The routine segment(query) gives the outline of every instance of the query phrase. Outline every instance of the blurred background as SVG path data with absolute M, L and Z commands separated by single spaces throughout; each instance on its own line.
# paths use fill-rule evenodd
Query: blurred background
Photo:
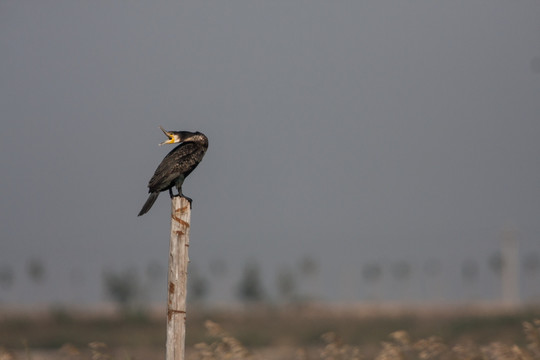
M 171 203 L 163 193 L 148 215 L 136 217 L 147 196 L 146 184 L 168 149 L 156 145 L 165 139 L 159 129 L 203 131 L 211 140 L 207 156 L 184 184 L 184 193 L 193 198 L 190 257 L 190 301 L 211 307 L 253 302 L 284 304 L 312 301 L 331 304 L 423 304 L 450 305 L 474 303 L 534 304 L 540 300 L 540 120 L 540 2 L 511 2 L 499 0 L 455 1 L 243 1 L 0 1 L 0 132 L 1 198 L 0 305 L 3 309 L 50 306 L 96 308 L 109 304 L 164 305 Z

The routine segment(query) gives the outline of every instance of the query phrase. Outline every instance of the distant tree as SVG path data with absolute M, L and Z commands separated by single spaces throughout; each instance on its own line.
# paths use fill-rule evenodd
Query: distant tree
M 315 276 L 318 272 L 319 270 L 319 266 L 317 262 L 312 258 L 308 256 L 303 257 L 303 258 L 300 263 L 300 270 L 302 275 L 306 277 L 311 277 Z
M 318 282 L 319 268 L 319 264 L 316 260 L 311 257 L 307 255 L 300 259 L 298 266 L 299 271 L 300 275 L 300 286 L 303 298 L 310 299 L 315 298 L 319 296 L 318 291 L 320 287 L 317 283 Z
M 285 301 L 292 301 L 296 296 L 297 284 L 293 273 L 290 268 L 286 267 L 281 267 L 277 275 L 277 279 L 276 280 L 278 293 L 281 298 Z
M 36 258 L 35 258 L 28 260 L 27 267 L 27 272 L 31 280 L 35 283 L 40 283 L 44 280 L 45 276 L 45 267 L 42 261 Z
M 380 264 L 376 263 L 368 263 L 363 266 L 362 271 L 362 276 L 366 282 L 372 285 L 372 292 L 370 296 L 373 299 L 378 299 L 380 294 L 379 293 L 378 285 L 381 279 L 382 275 L 382 268 Z
M 400 283 L 399 290 L 399 295 L 402 300 L 407 300 L 410 294 L 410 290 L 407 284 L 412 272 L 412 268 L 410 264 L 404 260 L 396 262 L 392 265 L 391 270 L 393 277 Z
M 380 280 L 382 273 L 382 269 L 380 265 L 375 263 L 369 263 L 371 264 L 366 264 L 362 269 L 362 275 L 365 280 L 370 283 L 377 282 Z
M 405 261 L 399 261 L 392 266 L 392 273 L 395 279 L 399 281 L 404 281 L 408 280 L 411 274 L 411 272 L 412 268 L 411 268 L 410 264 Z
M 539 292 L 536 279 L 537 279 L 537 274 L 540 269 L 540 259 L 537 253 L 528 253 L 523 260 L 523 266 L 524 272 L 526 276 L 527 281 L 531 284 L 528 287 L 531 292 L 530 295 L 533 299 L 537 301 Z
M 478 264 L 475 260 L 471 259 L 465 259 L 461 265 L 461 276 L 465 286 L 466 290 L 466 295 L 469 300 L 474 300 L 475 296 L 475 284 L 478 278 L 479 270 Z
M 477 263 L 473 260 L 471 259 L 467 259 L 462 262 L 461 271 L 462 278 L 463 280 L 469 282 L 475 282 L 478 276 L 479 270 Z
M 105 290 L 107 296 L 112 300 L 123 310 L 129 310 L 134 304 L 139 293 L 140 286 L 138 277 L 136 273 L 133 269 L 127 269 L 119 272 L 107 271 L 103 273 L 103 283 Z
M 247 303 L 253 303 L 262 302 L 264 298 L 264 293 L 260 276 L 259 266 L 255 263 L 251 262 L 252 263 L 247 263 L 243 271 L 242 277 L 238 286 L 238 295 L 240 300 Z
M 11 267 L 7 266 L 2 266 L 0 269 L 0 288 L 4 289 L 5 290 L 9 289 L 13 285 L 14 279 L 14 273 Z
M 503 258 L 500 252 L 494 252 L 488 259 L 488 265 L 491 270 L 499 277 L 501 276 L 504 265 L 505 266 Z

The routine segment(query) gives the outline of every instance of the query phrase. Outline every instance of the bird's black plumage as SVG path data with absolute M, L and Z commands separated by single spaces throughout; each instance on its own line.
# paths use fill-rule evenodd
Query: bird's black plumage
M 150 195 L 138 215 L 139 217 L 149 211 L 161 191 L 169 190 L 170 197 L 177 196 L 181 196 L 187 198 L 191 204 L 191 199 L 183 195 L 182 190 L 182 184 L 186 177 L 195 169 L 202 159 L 208 147 L 208 138 L 203 134 L 199 132 L 188 132 L 184 131 L 176 132 L 167 132 L 163 130 L 170 140 L 163 143 L 181 143 L 167 154 L 157 168 L 148 185 Z M 178 195 L 173 195 L 172 188 L 176 187 L 178 191 Z

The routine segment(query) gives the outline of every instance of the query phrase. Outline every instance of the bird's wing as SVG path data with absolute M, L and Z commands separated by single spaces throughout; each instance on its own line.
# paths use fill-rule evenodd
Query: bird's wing
M 150 191 L 162 191 L 170 187 L 171 183 L 177 179 L 181 175 L 187 176 L 197 165 L 202 159 L 202 155 L 204 155 L 204 151 L 198 156 L 198 150 L 200 153 L 200 147 L 192 143 L 185 143 L 178 146 L 166 155 L 156 170 L 148 185 Z

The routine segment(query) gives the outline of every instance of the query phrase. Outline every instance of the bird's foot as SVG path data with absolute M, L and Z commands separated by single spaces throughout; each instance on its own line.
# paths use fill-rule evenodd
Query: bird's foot
M 170 198 L 180 197 L 184 198 L 188 201 L 190 205 L 190 209 L 192 209 L 192 204 L 193 200 L 189 197 L 185 196 L 183 193 L 173 194 L 173 193 L 172 189 L 169 189 Z
M 188 201 L 190 205 L 190 209 L 192 209 L 192 202 L 193 200 L 189 197 L 186 196 L 182 194 L 180 194 L 178 195 L 184 198 Z

